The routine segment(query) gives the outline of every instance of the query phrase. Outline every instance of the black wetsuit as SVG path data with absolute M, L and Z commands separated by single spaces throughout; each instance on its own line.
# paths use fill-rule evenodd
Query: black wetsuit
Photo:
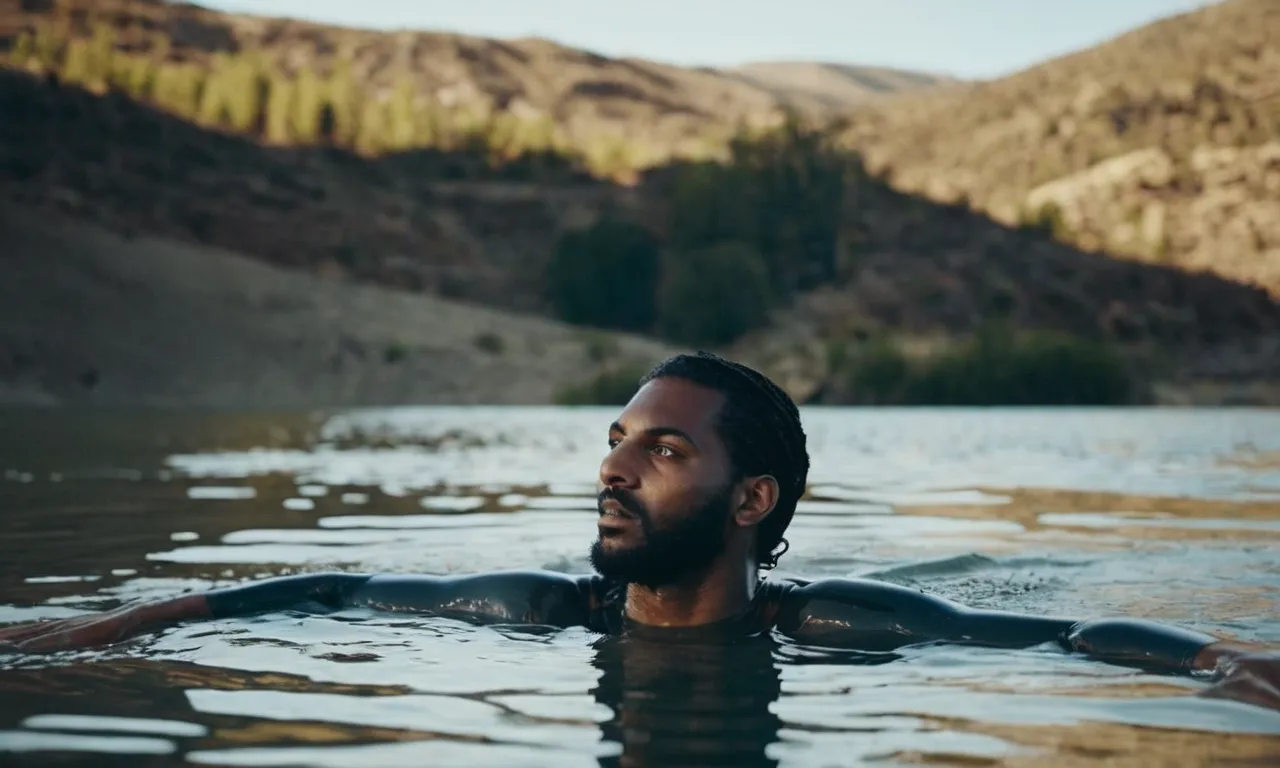
M 1199 650 L 1217 639 L 1206 634 L 1139 619 L 1113 618 L 1078 620 L 972 609 L 910 588 L 877 581 L 839 578 L 814 581 L 763 580 L 747 612 L 686 634 L 692 639 L 713 635 L 750 636 L 775 631 L 800 643 L 872 652 L 887 652 L 911 645 L 936 642 L 1025 649 L 1048 643 L 1104 661 L 1166 671 L 1189 671 Z M 544 571 L 502 571 L 477 575 L 448 577 L 330 573 L 280 577 L 210 592 L 207 601 L 215 618 L 289 609 L 320 613 L 362 607 L 383 611 L 413 612 L 485 623 L 520 624 L 562 627 L 581 626 L 603 635 L 648 634 L 655 629 L 632 623 L 623 613 L 624 586 L 595 575 L 577 576 Z M 679 642 L 683 633 L 663 628 L 658 631 L 663 638 Z

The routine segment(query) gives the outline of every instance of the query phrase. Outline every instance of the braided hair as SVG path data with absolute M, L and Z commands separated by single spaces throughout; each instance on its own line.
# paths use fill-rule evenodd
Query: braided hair
M 772 570 L 789 546 L 783 535 L 794 514 L 797 502 L 805 490 L 809 466 L 806 439 L 797 407 L 791 398 L 773 382 L 755 370 L 704 351 L 693 354 L 681 354 L 660 363 L 641 379 L 640 386 L 659 378 L 680 378 L 723 393 L 725 400 L 716 425 L 727 446 L 735 478 L 764 475 L 774 476 L 779 486 L 779 495 L 773 510 L 759 525 L 757 544 L 759 567 Z

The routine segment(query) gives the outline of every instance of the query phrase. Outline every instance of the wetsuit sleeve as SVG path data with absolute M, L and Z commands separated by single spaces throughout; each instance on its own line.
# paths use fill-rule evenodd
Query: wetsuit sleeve
M 236 616 L 282 610 L 325 612 L 362 607 L 380 610 L 445 616 L 488 623 L 501 622 L 568 626 L 586 624 L 591 610 L 593 578 L 542 571 L 504 571 L 485 574 L 449 577 L 422 575 L 381 575 L 326 573 L 279 577 L 206 593 L 209 610 L 215 617 Z
M 902 586 L 869 580 L 831 579 L 817 581 L 792 589 L 783 600 L 777 623 L 778 629 L 800 641 L 870 651 L 889 651 L 910 645 L 939 642 L 1010 648 L 1024 648 L 1051 643 L 1105 662 L 1165 670 L 1191 671 L 1198 652 L 1219 639 L 1214 636 L 1139 619 L 1119 618 L 1075 620 L 969 608 L 949 600 Z

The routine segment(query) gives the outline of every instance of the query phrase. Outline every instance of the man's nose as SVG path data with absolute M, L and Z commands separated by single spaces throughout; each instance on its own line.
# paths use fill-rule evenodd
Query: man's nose
M 631 488 L 635 487 L 637 475 L 632 466 L 629 457 L 631 452 L 626 448 L 625 444 L 621 444 L 612 450 L 602 461 L 599 473 L 599 480 L 603 487 L 620 487 Z

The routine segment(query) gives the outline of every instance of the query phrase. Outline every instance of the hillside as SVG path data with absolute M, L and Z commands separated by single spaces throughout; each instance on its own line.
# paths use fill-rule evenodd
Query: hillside
M 784 103 L 802 105 L 819 105 L 837 113 L 862 104 L 877 96 L 923 90 L 931 91 L 958 83 L 954 78 L 896 69 L 817 62 L 780 61 L 755 63 L 721 70 L 727 74 L 768 91 Z
M 417 109 L 433 111 L 433 120 L 468 126 L 505 114 L 522 134 L 548 133 L 530 141 L 551 142 L 583 152 L 595 166 L 657 164 L 676 156 L 701 156 L 714 151 L 740 123 L 761 124 L 775 120 L 783 105 L 821 116 L 872 95 L 916 88 L 934 82 L 929 75 L 824 66 L 827 77 L 816 80 L 771 66 L 753 76 L 707 68 L 683 68 L 639 59 L 613 59 L 539 39 L 500 40 L 431 31 L 378 32 L 313 24 L 302 21 L 220 13 L 194 5 L 150 0 L 14 0 L 0 4 L 0 40 L 16 41 L 21 32 L 89 39 L 98 31 L 112 30 L 114 45 L 131 56 L 166 62 L 172 70 L 191 63 L 206 71 L 250 60 L 254 67 L 276 77 L 349 77 L 353 93 L 362 99 L 391 99 L 401 90 L 411 95 Z M 424 131 L 440 142 L 440 126 Z
M 870 168 L 899 189 L 942 201 L 963 202 L 1008 224 L 1045 218 L 1063 240 L 1086 249 L 1216 274 L 1262 286 L 1280 297 L 1280 4 L 1270 0 L 1229 0 L 1199 11 L 1159 21 L 1091 49 L 1047 62 L 1001 80 L 961 85 L 915 97 L 909 94 L 865 106 L 850 116 L 845 138 L 864 154 Z
M 542 318 L 569 317 L 552 297 L 551 265 L 568 237 L 608 219 L 641 228 L 655 258 L 650 268 L 630 264 L 569 293 L 608 297 L 602 325 L 625 303 L 641 306 L 634 332 L 673 339 L 674 312 L 717 321 L 749 305 L 750 334 L 706 343 L 764 367 L 805 402 L 869 402 L 852 361 L 892 343 L 926 358 L 982 333 L 996 317 L 1016 329 L 1053 331 L 1081 341 L 1088 366 L 1114 346 L 1131 375 L 1180 394 L 1205 385 L 1230 388 L 1232 399 L 1265 400 L 1248 392 L 1280 382 L 1280 306 L 1266 272 L 1274 248 L 1266 231 L 1238 228 L 1270 216 L 1276 172 L 1257 110 L 1246 113 L 1233 145 L 1202 134 L 1202 117 L 1160 117 L 1168 146 L 1136 148 L 1094 126 L 1069 145 L 1094 159 L 1045 175 L 1034 147 L 1011 138 L 993 146 L 984 132 L 1003 137 L 1038 84 L 1067 90 L 1087 72 L 1132 63 L 1134 88 L 1166 77 L 1136 51 L 1177 32 L 1174 47 L 1231 58 L 1240 40 L 1177 18 L 1157 38 L 1137 37 L 1079 55 L 994 83 L 950 86 L 859 102 L 838 134 L 805 130 L 734 142 L 730 165 L 675 162 L 637 170 L 633 151 L 603 156 L 631 174 L 615 184 L 564 144 L 564 132 L 606 118 L 643 134 L 695 137 L 704 145 L 731 122 L 722 114 L 652 111 L 652 98 L 623 99 L 638 111 L 611 111 L 610 100 L 566 95 L 588 73 L 635 77 L 643 63 L 600 60 L 541 41 L 499 43 L 455 36 L 390 35 L 220 14 L 141 0 L 96 3 L 97 15 L 50 15 L 51 2 L 0 6 L 1 35 L 37 27 L 46 37 L 16 37 L 0 79 L 0 204 L 21 212 L 27 263 L 19 294 L 31 306 L 90 307 L 113 319 L 82 337 L 111 350 L 113 371 L 154 365 L 110 338 L 140 327 L 134 300 L 105 303 L 64 287 L 55 264 L 39 266 L 36 253 L 119 253 L 145 241 L 158 266 L 154 280 L 116 255 L 75 267 L 113 285 L 206 308 L 207 346 L 279 384 L 250 391 L 227 384 L 226 399 L 292 392 L 289 365 L 311 376 L 342 324 L 336 303 L 295 320 L 319 328 L 304 356 L 277 354 L 285 342 L 250 339 L 255 324 L 275 329 L 279 318 L 231 299 L 248 281 L 210 305 L 163 265 L 161 253 L 225 252 L 267 263 L 292 294 L 345 290 L 401 309 L 418 334 L 436 312 L 460 326 L 442 349 L 459 373 L 424 375 L 420 389 L 378 368 L 369 384 L 334 384 L 316 396 L 471 402 L 476 398 L 549 397 L 563 363 L 579 382 L 626 358 L 611 335 L 570 329 Z M 0 382 L 29 381 L 30 345 L 71 356 L 54 379 L 62 385 L 95 368 L 93 346 L 70 339 L 91 314 L 34 311 L 5 321 L 24 329 L 20 347 L 0 351 Z M 862 99 L 835 86 L 864 76 L 816 65 L 767 65 L 754 71 L 769 87 L 707 72 L 668 77 L 668 95 L 694 99 L 694 83 L 727 82 L 771 109 L 800 92 L 816 70 L 828 101 L 812 109 L 830 115 L 832 99 Z M 512 95 L 505 110 L 461 132 L 436 92 L 430 107 L 411 98 L 416 88 L 456 81 Z M 1143 203 L 1129 229 L 1168 235 L 1145 257 L 1087 240 L 1094 222 L 1120 216 L 1133 197 Z M 551 341 L 477 341 L 491 324 L 538 327 L 574 348 L 551 363 L 534 360 Z M 381 329 L 355 332 L 353 369 L 405 351 Z M 1180 234 L 1186 226 L 1213 233 L 1223 245 L 1211 262 L 1197 262 Z M 349 65 L 358 80 L 318 80 L 308 56 Z M 982 190 L 1017 201 L 1012 215 L 984 213 Z M 69 219 L 84 223 L 64 240 L 44 242 L 39 230 Z M 113 396 L 164 399 L 139 376 Z M 590 269 L 623 253 L 612 240 L 582 262 Z M 1237 0 L 1213 10 L 1231 20 L 1263 7 Z M 1054 380 L 1072 380 L 1076 373 L 1049 344 Z M 553 142 L 509 131 L 537 124 L 562 132 Z M 64 19 L 75 34 L 58 38 L 33 20 Z M 862 146 L 867 162 L 829 149 L 833 139 Z M 177 353 L 164 358 L 200 372 L 206 363 Z M 516 118 L 534 100 L 554 110 Z M 498 65 L 511 45 L 528 60 Z M 503 381 L 481 386 L 474 371 L 498 374 Z M 881 356 L 878 363 L 897 376 L 903 363 Z M 535 383 L 526 385 L 515 371 L 527 362 Z M 1270 63 L 1273 51 L 1259 44 L 1256 60 Z M 635 340 L 637 353 L 668 346 Z M 192 382 L 179 399 L 208 393 Z M 178 348 L 177 337 L 164 336 L 157 349 Z M 515 351 L 495 362 L 490 346 Z M 1062 148 L 1044 138 L 1046 159 Z M 1175 181 L 1161 185 L 1166 159 Z M 939 186 L 969 183 L 963 195 Z M 241 343 L 256 357 L 235 357 Z
M 0 230 L 4 236 L 3 278 L 0 282 L 0 403 L 135 405 L 229 408 L 296 408 L 402 404 L 537 404 L 551 402 L 559 393 L 619 364 L 653 364 L 674 349 L 653 341 L 574 328 L 564 324 L 423 295 L 335 281 L 274 267 L 230 252 L 147 237 L 126 238 L 80 220 L 14 206 L 0 206 Z

